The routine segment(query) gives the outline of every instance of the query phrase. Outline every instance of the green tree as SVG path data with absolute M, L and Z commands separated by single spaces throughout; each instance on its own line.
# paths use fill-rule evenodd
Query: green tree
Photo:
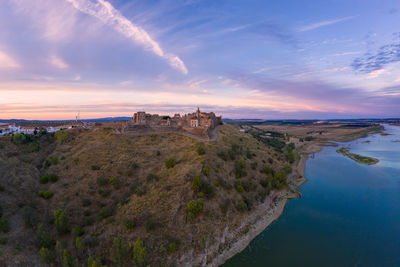
M 27 140 L 26 135 L 18 133 L 17 133 L 13 135 L 13 142 L 16 144 L 22 144 L 26 143 Z
M 61 234 L 67 233 L 69 230 L 69 225 L 67 216 L 63 210 L 59 209 L 54 211 L 54 216 L 55 220 L 54 222 L 56 226 L 57 231 Z
M 61 144 L 62 143 L 67 140 L 68 136 L 68 132 L 67 132 L 63 130 L 55 132 L 55 136 L 57 140 L 57 142 Z
M 146 248 L 144 245 L 143 241 L 138 237 L 133 246 L 133 264 L 137 266 L 144 266 L 146 262 Z
M 206 165 L 204 166 L 202 171 L 205 176 L 209 176 L 210 168 L 210 166 Z
M 113 238 L 112 245 L 110 249 L 110 257 L 111 259 L 116 265 L 120 267 L 125 266 L 126 261 L 127 257 L 128 254 L 126 241 L 120 238 Z

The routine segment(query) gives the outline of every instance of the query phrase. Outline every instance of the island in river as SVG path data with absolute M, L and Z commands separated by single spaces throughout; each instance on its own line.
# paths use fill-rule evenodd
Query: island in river
M 377 164 L 379 161 L 378 159 L 370 157 L 360 155 L 353 153 L 350 152 L 350 148 L 346 147 L 344 147 L 339 149 L 338 148 L 337 152 L 343 155 L 348 157 L 353 160 L 359 163 L 369 165 Z

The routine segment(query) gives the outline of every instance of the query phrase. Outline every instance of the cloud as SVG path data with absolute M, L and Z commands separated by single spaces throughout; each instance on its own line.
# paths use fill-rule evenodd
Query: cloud
M 159 44 L 151 38 L 149 34 L 145 30 L 140 27 L 135 25 L 125 17 L 108 2 L 104 0 L 97 0 L 93 2 L 89 0 L 65 0 L 70 3 L 77 9 L 82 12 L 97 18 L 105 24 L 110 26 L 134 42 L 143 46 L 145 50 L 150 51 L 162 58 L 164 58 L 169 64 L 171 66 L 184 74 L 189 73 L 183 61 L 178 56 L 164 52 Z
M 394 33 L 395 39 L 392 43 L 387 45 L 381 46 L 375 54 L 366 53 L 361 57 L 355 59 L 351 65 L 354 70 L 364 73 L 369 73 L 383 69 L 387 65 L 391 63 L 400 62 L 400 33 Z
M 381 69 L 373 71 L 368 74 L 367 79 L 372 79 L 376 78 L 380 76 L 386 72 L 385 69 Z
M 48 62 L 54 66 L 60 69 L 65 69 L 69 67 L 70 66 L 66 63 L 60 58 L 54 55 L 49 58 Z
M 299 28 L 298 31 L 303 32 L 304 32 L 316 29 L 322 27 L 332 25 L 338 23 L 356 18 L 357 16 L 350 16 L 341 18 L 338 19 L 322 21 L 308 25 L 304 26 Z
M 5 53 L 1 51 L 0 52 L 0 69 L 12 69 L 19 68 L 20 66 L 15 60 Z

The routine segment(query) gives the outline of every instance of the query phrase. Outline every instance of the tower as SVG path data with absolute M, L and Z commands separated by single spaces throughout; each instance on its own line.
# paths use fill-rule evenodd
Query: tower
M 199 106 L 196 112 L 196 116 L 199 120 L 200 116 L 200 111 Z

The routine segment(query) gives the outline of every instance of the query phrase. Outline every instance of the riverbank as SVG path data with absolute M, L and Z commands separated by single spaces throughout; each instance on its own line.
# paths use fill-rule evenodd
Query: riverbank
M 311 154 L 320 152 L 322 149 L 322 145 L 318 143 L 310 143 L 301 151 L 299 160 L 293 165 L 293 171 L 288 177 L 288 189 L 283 191 L 274 191 L 263 204 L 259 205 L 251 215 L 247 217 L 245 221 L 242 222 L 242 226 L 250 225 L 247 232 L 236 239 L 236 240 L 231 246 L 229 250 L 225 250 L 216 257 L 208 266 L 219 266 L 226 262 L 230 258 L 244 250 L 249 245 L 252 240 L 264 231 L 267 227 L 281 216 L 289 199 L 295 198 L 299 196 L 298 188 L 308 180 L 304 176 L 304 175 L 307 158 Z
M 231 246 L 229 250 L 225 250 L 218 255 L 208 266 L 219 266 L 225 263 L 228 259 L 241 252 L 249 245 L 252 240 L 260 234 L 272 223 L 281 216 L 289 199 L 295 198 L 302 195 L 296 190 L 308 180 L 304 176 L 307 159 L 314 154 L 320 152 L 324 146 L 339 146 L 335 143 L 331 142 L 328 140 L 316 140 L 308 142 L 300 142 L 298 137 L 290 140 L 295 143 L 299 150 L 299 155 L 300 157 L 293 167 L 293 171 L 288 178 L 288 183 L 289 187 L 287 190 L 278 192 L 273 192 L 267 200 L 263 204 L 258 206 L 255 211 L 242 222 L 242 225 L 250 225 L 248 231 L 236 239 L 236 241 Z M 336 141 L 350 141 L 365 137 L 369 134 L 373 134 L 381 132 L 384 128 L 379 126 L 374 128 L 358 132 L 346 133 L 342 135 L 336 135 L 334 139 Z M 273 203 L 272 199 L 278 200 Z

